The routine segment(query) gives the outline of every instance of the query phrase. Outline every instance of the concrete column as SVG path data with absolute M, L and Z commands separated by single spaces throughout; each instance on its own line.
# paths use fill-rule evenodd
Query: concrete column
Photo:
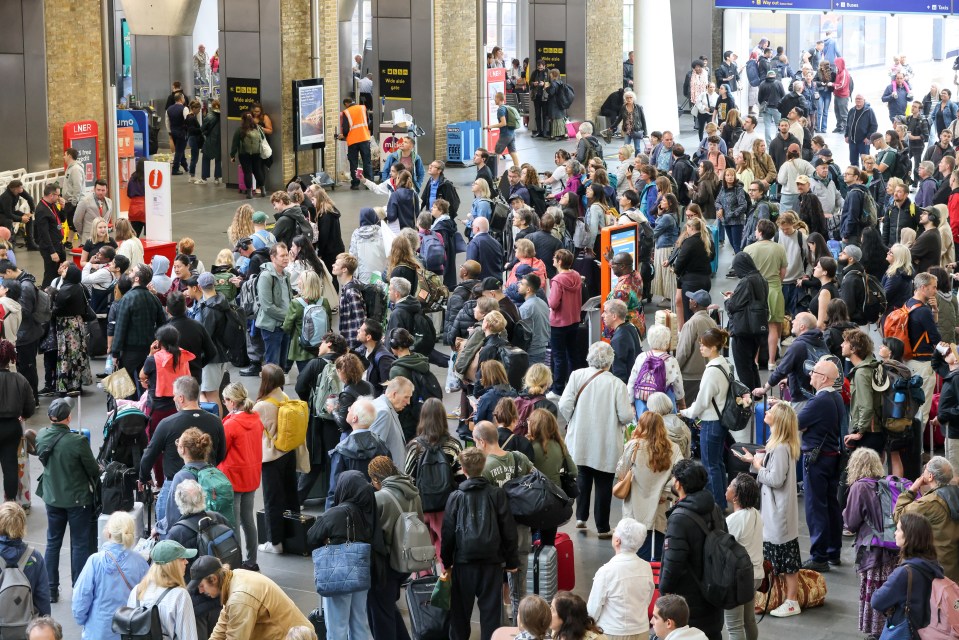
M 634 74 L 634 86 L 638 101 L 644 108 L 647 123 L 659 130 L 671 130 L 675 133 L 679 132 L 678 105 L 675 91 L 663 90 L 663 75 L 655 72 L 655 69 L 674 69 L 676 65 L 673 46 L 672 16 L 670 3 L 659 0 L 635 0 L 634 11 L 634 38 L 633 49 L 636 53 L 636 70 Z
M 585 49 L 586 61 L 585 89 L 583 93 L 586 119 L 595 122 L 604 101 L 613 92 L 622 87 L 622 57 L 620 47 L 615 45 L 617 35 L 622 35 L 623 5 L 621 0 L 592 0 L 587 4 L 586 15 L 586 45 Z
M 319 46 L 313 48 L 319 51 L 318 61 L 314 61 L 313 68 L 319 68 L 319 77 L 324 78 L 325 106 L 327 141 L 323 152 L 326 172 L 335 179 L 336 149 L 336 140 L 333 136 L 333 128 L 338 126 L 338 117 L 341 97 L 338 79 L 340 73 L 338 65 L 338 55 L 339 39 L 336 8 L 334 3 L 322 0 L 312 0 L 317 3 L 316 12 L 319 18 L 318 22 Z M 352 65 L 352 57 L 349 64 Z

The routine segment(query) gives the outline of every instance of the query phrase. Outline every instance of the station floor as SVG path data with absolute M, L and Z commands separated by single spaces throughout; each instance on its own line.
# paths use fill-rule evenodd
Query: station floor
M 858 602 L 858 581 L 854 566 L 854 551 L 847 545 L 842 554 L 843 565 L 826 574 L 828 590 L 825 606 L 807 611 L 798 617 L 778 619 L 767 616 L 760 625 L 760 637 L 775 637 L 781 640 L 853 639 L 862 637 L 857 630 Z M 226 231 L 236 207 L 250 201 L 255 208 L 270 212 L 268 199 L 247 200 L 234 191 L 212 185 L 192 185 L 184 177 L 174 178 L 174 237 L 191 236 L 195 241 L 200 259 L 207 265 L 212 265 L 217 251 L 228 246 Z M 318 597 L 314 589 L 311 562 L 307 558 L 261 554 L 258 559 L 261 571 L 279 584 L 305 613 L 318 606 Z M 598 540 L 591 520 L 587 532 L 573 529 L 572 522 L 561 528 L 572 536 L 575 548 L 576 582 L 575 592 L 587 598 L 596 569 L 610 559 L 613 552 L 609 542 Z M 74 415 L 74 428 L 82 427 L 91 429 L 95 454 L 103 442 L 102 429 L 106 412 L 106 396 L 97 388 L 88 388 L 80 400 L 78 413 Z M 351 191 L 341 184 L 331 195 L 343 215 L 341 223 L 345 240 L 356 229 L 359 207 L 385 204 L 385 200 L 367 191 Z M 541 171 L 552 168 L 553 152 L 562 145 L 571 150 L 574 144 L 534 140 L 524 131 L 517 136 L 521 162 L 531 162 Z M 66 638 L 80 638 L 80 631 L 72 617 L 70 608 L 69 543 L 65 541 L 60 564 L 63 585 L 60 602 L 53 605 L 53 616 L 63 624 Z M 46 546 L 46 518 L 42 500 L 35 497 L 29 514 L 27 541 L 41 550 Z M 474 169 L 450 167 L 446 174 L 457 185 L 465 211 L 471 199 L 469 185 L 475 173 Z M 735 287 L 721 275 L 727 273 L 733 252 L 726 246 L 720 253 L 720 266 L 713 289 L 715 301 L 720 301 L 719 292 Z M 877 112 L 882 131 L 889 125 L 879 98 L 883 80 L 876 70 L 874 83 L 857 83 L 865 91 L 869 85 L 877 88 L 876 95 L 867 94 Z M 21 249 L 18 253 L 19 263 L 31 273 L 43 273 L 39 255 Z M 696 139 L 689 116 L 683 116 L 679 140 L 688 149 L 695 149 Z M 845 166 L 845 145 L 838 134 L 826 134 L 827 143 L 837 152 L 837 161 Z M 39 412 L 26 423 L 28 428 L 38 429 L 44 427 L 48 399 L 44 398 Z M 804 518 L 800 518 L 800 545 L 805 559 L 809 544 Z M 249 391 L 255 394 L 258 382 L 257 378 L 241 378 L 232 370 L 232 377 L 243 381 Z M 619 144 L 615 141 L 605 147 L 609 162 L 615 163 Z M 42 470 L 38 459 L 31 458 L 33 489 Z M 613 500 L 612 523 L 617 521 L 621 511 L 621 502 Z M 926 76 L 947 75 L 946 66 L 939 65 Z M 93 372 L 103 371 L 103 359 L 94 359 Z M 458 405 L 458 396 L 446 398 L 450 411 Z M 925 82 L 916 87 L 917 97 L 927 86 Z M 442 381 L 445 371 L 434 367 L 434 371 Z M 398 603 L 405 616 L 405 597 Z M 310 506 L 306 512 L 317 514 L 319 509 Z M 474 624 L 474 637 L 479 637 L 478 625 Z M 258 510 L 263 499 L 258 495 Z

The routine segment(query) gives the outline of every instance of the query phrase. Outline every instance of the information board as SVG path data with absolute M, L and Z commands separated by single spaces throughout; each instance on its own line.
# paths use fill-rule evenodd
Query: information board
M 380 97 L 389 100 L 412 100 L 412 90 L 410 74 L 411 65 L 410 61 L 391 61 L 379 60 L 379 83 Z
M 833 0 L 833 10 L 838 12 L 873 13 L 893 13 L 897 14 L 906 13 L 933 14 L 948 15 L 952 11 L 951 0 L 940 1 L 922 0 Z
M 293 81 L 293 109 L 294 137 L 297 149 L 311 149 L 325 146 L 325 100 L 323 79 L 309 79 Z
M 86 120 L 87 121 L 68 122 L 63 129 L 63 149 L 73 147 L 79 152 L 78 161 L 84 171 L 84 193 L 92 191 L 94 184 L 98 177 L 99 163 L 98 126 L 96 121 Z
M 151 239 L 168 242 L 172 242 L 172 211 L 170 166 L 168 162 L 160 162 L 146 161 L 144 165 L 145 189 L 145 207 L 146 225 Z
M 486 84 L 487 123 L 496 123 L 498 120 L 496 116 L 498 108 L 495 102 L 495 97 L 496 93 L 505 92 L 506 69 L 498 67 L 486 70 L 487 77 Z M 487 139 L 486 148 L 492 152 L 495 147 L 500 134 L 500 128 L 494 128 L 487 131 Z
M 235 78 L 229 77 L 226 79 L 227 87 L 227 118 L 230 120 L 240 120 L 244 112 L 250 109 L 252 103 L 260 101 L 260 78 Z
M 543 59 L 547 70 L 558 69 L 561 75 L 565 75 L 565 67 L 566 45 L 566 41 L 554 41 L 536 40 L 536 60 Z
M 722 9 L 758 9 L 781 10 L 795 10 L 799 11 L 804 10 L 827 11 L 832 10 L 833 0 L 715 0 L 715 7 Z M 870 2 L 873 0 L 866 0 Z

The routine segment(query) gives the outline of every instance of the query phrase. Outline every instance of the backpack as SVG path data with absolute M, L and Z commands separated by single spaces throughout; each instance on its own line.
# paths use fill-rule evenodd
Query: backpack
M 52 300 L 49 294 L 44 290 L 36 286 L 36 301 L 33 315 L 33 319 L 39 324 L 44 325 L 50 322 L 52 318 Z
M 0 576 L 0 635 L 4 638 L 26 638 L 26 626 L 37 615 L 34 609 L 32 588 L 31 584 L 24 571 L 34 551 L 33 546 L 27 545 L 16 564 L 5 563 Z
M 229 281 L 234 275 L 228 271 L 220 271 L 213 274 L 215 282 L 214 287 L 215 291 L 223 296 L 228 302 L 232 303 L 238 294 L 238 290 L 236 286 Z
M 333 362 L 328 362 L 321 372 L 314 388 L 311 401 L 313 406 L 313 415 L 328 420 L 335 420 L 334 415 L 326 410 L 326 402 L 328 398 L 338 398 L 339 394 L 343 388 L 342 382 L 336 372 Z
M 925 400 L 925 395 L 922 389 L 923 379 L 917 375 L 913 376 L 909 370 L 901 365 L 886 362 L 874 372 L 873 383 L 873 390 L 881 393 L 881 404 L 877 412 L 882 427 L 887 431 L 894 434 L 901 434 L 912 426 L 914 417 Z
M 532 412 L 537 408 L 536 404 L 542 400 L 542 396 L 536 397 L 528 397 L 520 396 L 513 399 L 517 410 L 518 417 L 518 421 L 514 430 L 517 435 L 524 436 L 528 433 L 528 419 Z
M 499 198 L 494 199 L 482 198 L 489 204 L 491 212 L 490 217 L 490 233 L 497 232 L 501 233 L 505 228 L 507 219 L 510 212 L 508 204 Z
M 684 81 L 682 90 L 683 92 L 683 96 L 688 99 L 691 99 L 691 81 L 692 69 L 686 73 Z
M 875 276 L 869 275 L 864 272 L 862 274 L 865 293 L 863 306 L 860 314 L 853 310 L 852 319 L 858 324 L 866 324 L 877 322 L 886 309 L 887 303 L 885 291 L 881 283 Z
M 309 220 L 304 216 L 297 220 L 298 235 L 303 235 L 312 243 L 314 239 L 314 234 L 312 225 Z
M 882 531 L 877 531 L 867 519 L 866 524 L 873 530 L 873 536 L 869 546 L 897 550 L 899 549 L 895 541 L 895 534 L 897 526 L 893 514 L 899 495 L 911 486 L 911 482 L 893 475 L 875 480 L 875 490 L 880 506 L 882 521 Z M 869 481 L 864 478 L 859 481 Z
M 807 344 L 807 353 L 806 358 L 803 364 L 803 369 L 806 375 L 810 376 L 816 363 L 823 359 L 829 360 L 835 364 L 839 372 L 844 371 L 841 360 L 830 352 L 830 350 L 825 345 L 821 347 L 819 346 Z M 810 399 L 816 395 L 816 389 L 803 387 L 801 390 L 806 399 Z M 834 389 L 838 391 L 841 389 L 844 377 L 839 375 L 834 383 Z
M 467 563 L 474 562 L 488 562 L 489 549 L 498 549 L 501 544 L 498 522 L 498 515 L 490 494 L 484 493 L 464 492 L 459 495 L 460 501 L 459 508 L 456 508 L 457 562 Z M 470 500 L 470 494 L 474 494 L 477 499 Z
M 670 356 L 667 354 L 661 357 L 650 354 L 645 359 L 638 373 L 634 386 L 634 396 L 646 402 L 653 393 L 666 391 L 666 373 L 665 362 Z
M 186 519 L 178 521 L 196 534 L 196 547 L 200 555 L 207 555 L 215 557 L 223 563 L 239 569 L 242 561 L 240 546 L 235 531 L 229 525 L 216 522 L 208 516 L 200 519 L 196 525 Z
M 234 515 L 234 492 L 231 482 L 223 472 L 211 464 L 199 469 L 188 466 L 184 467 L 194 476 L 204 492 L 206 498 L 205 507 L 207 511 L 211 511 L 221 514 L 232 524 Z
M 138 471 L 118 461 L 111 461 L 106 467 L 101 478 L 102 513 L 106 515 L 118 511 L 132 511 L 134 507 L 138 476 Z
M 896 159 L 892 168 L 892 175 L 901 179 L 908 185 L 912 183 L 912 161 L 908 153 L 904 150 L 902 151 L 896 151 Z
M 861 223 L 866 226 L 875 227 L 877 224 L 878 219 L 876 202 L 872 195 L 869 191 L 864 189 L 863 192 L 863 205 L 861 217 Z
M 303 305 L 302 327 L 299 337 L 299 345 L 304 348 L 317 348 L 322 342 L 323 338 L 330 330 L 330 317 L 322 302 L 307 303 L 304 298 L 297 298 L 298 302 Z
M 423 260 L 423 265 L 427 270 L 436 274 L 443 274 L 445 269 L 446 261 L 446 251 L 441 238 L 432 232 L 420 234 L 421 240 L 420 254 Z
M 386 292 L 380 284 L 376 283 L 363 283 L 354 279 L 353 282 L 361 294 L 363 301 L 364 311 L 367 318 L 379 323 L 385 327 L 387 312 L 387 297 Z
M 148 607 L 141 604 L 137 597 L 135 607 L 123 606 L 116 611 L 112 619 L 112 631 L 120 636 L 121 640 L 162 640 L 164 636 L 159 613 L 159 604 L 172 589 L 172 587 L 164 590 L 154 604 Z
M 444 311 L 444 306 L 449 298 L 449 290 L 445 285 L 441 277 L 435 273 L 421 267 L 417 271 L 418 284 L 417 291 L 417 297 L 421 303 L 421 308 L 424 313 L 432 313 Z
M 509 382 L 513 389 L 523 389 L 523 379 L 530 365 L 528 355 L 526 351 L 516 346 L 507 344 L 500 347 L 497 356 L 504 366 L 506 370 Z
M 679 507 L 679 511 L 695 522 L 705 535 L 705 539 L 702 550 L 702 579 L 694 577 L 705 599 L 715 606 L 725 609 L 732 609 L 753 600 L 755 593 L 752 562 L 744 547 L 728 532 L 707 526 L 706 522 L 700 515 L 685 507 Z
M 258 313 L 260 308 L 260 304 L 257 286 L 258 280 L 261 274 L 258 272 L 249 276 L 242 284 L 238 298 L 240 307 L 248 318 L 254 318 Z
M 228 310 L 224 312 L 224 319 L 223 330 L 219 340 L 215 336 L 213 340 L 218 341 L 218 345 L 224 349 L 227 359 L 234 367 L 245 367 L 249 365 L 249 360 L 247 349 L 246 335 L 247 331 L 246 320 L 241 309 L 231 305 Z
M 278 408 L 276 436 L 270 438 L 274 447 L 282 451 L 292 451 L 305 442 L 309 418 L 309 411 L 307 403 L 302 400 L 291 400 L 287 397 L 282 402 L 271 398 L 266 400 Z
M 937 578 L 932 581 L 930 602 L 931 610 L 931 617 L 929 625 L 918 632 L 922 640 L 944 640 L 959 637 L 959 585 L 945 576 L 944 578 Z
M 401 507 L 399 501 L 386 489 L 385 494 L 393 503 L 400 513 L 393 527 L 389 558 L 390 567 L 395 571 L 405 574 L 431 569 L 436 556 L 434 547 L 431 541 L 429 530 L 415 511 L 404 511 Z
M 533 337 L 533 331 L 531 323 L 528 319 L 521 319 L 514 323 L 513 334 L 511 344 L 518 348 L 528 352 L 531 346 Z
M 891 311 L 884 321 L 883 328 L 883 335 L 886 337 L 893 337 L 898 339 L 903 342 L 904 346 L 903 361 L 911 360 L 913 353 L 913 345 L 909 338 L 908 325 L 908 320 L 910 312 L 923 305 L 918 302 L 910 308 L 904 305 Z M 923 334 L 928 338 L 927 334 Z
M 456 489 L 452 467 L 440 444 L 431 445 L 424 439 L 418 437 L 416 441 L 422 448 L 416 467 L 415 484 L 420 493 L 424 512 L 433 513 L 444 511 L 450 494 Z
M 568 83 L 563 82 L 559 84 L 556 95 L 556 105 L 562 110 L 568 109 L 573 104 L 575 97 L 575 93 Z
M 740 404 L 741 397 L 752 393 L 747 387 L 728 373 L 720 365 L 709 365 L 720 369 L 728 382 L 727 398 L 724 406 L 721 411 L 713 398 L 712 403 L 713 408 L 720 417 L 720 424 L 729 431 L 741 431 L 753 422 L 753 406 Z
M 432 321 L 421 309 L 413 318 L 413 333 L 414 343 L 411 350 L 424 355 L 429 356 L 436 344 L 436 330 Z
M 592 136 L 584 137 L 585 145 L 585 159 L 582 166 L 588 166 L 590 161 L 594 158 L 598 158 L 602 160 L 602 147 L 596 139 Z
M 762 82 L 759 72 L 758 61 L 751 59 L 747 61 L 745 66 L 748 82 L 751 87 L 759 87 Z
M 430 398 L 443 399 L 443 390 L 434 374 L 430 371 L 424 373 L 404 366 L 401 364 L 393 366 L 398 366 L 404 369 L 407 375 L 405 375 L 414 385 L 413 401 L 417 400 L 421 403 Z
M 506 126 L 512 129 L 517 129 L 521 127 L 521 117 L 516 108 L 510 105 L 505 105 L 505 114 Z
M 648 222 L 643 221 L 638 223 L 639 231 L 639 245 L 638 258 L 641 263 L 647 263 L 652 260 L 654 256 L 655 247 L 654 230 Z

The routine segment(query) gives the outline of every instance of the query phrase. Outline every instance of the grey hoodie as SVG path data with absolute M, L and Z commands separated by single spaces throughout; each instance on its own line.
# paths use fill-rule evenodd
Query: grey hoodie
M 418 490 L 409 476 L 403 474 L 388 477 L 384 480 L 381 487 L 375 494 L 378 513 L 378 520 L 383 532 L 385 547 L 390 548 L 392 543 L 394 527 L 402 512 L 416 512 L 422 521 L 424 515 L 420 496 Z
M 154 274 L 151 281 L 157 294 L 164 295 L 169 291 L 172 285 L 172 280 L 168 275 L 170 267 L 170 260 L 164 256 L 157 254 L 152 259 L 150 264 Z

